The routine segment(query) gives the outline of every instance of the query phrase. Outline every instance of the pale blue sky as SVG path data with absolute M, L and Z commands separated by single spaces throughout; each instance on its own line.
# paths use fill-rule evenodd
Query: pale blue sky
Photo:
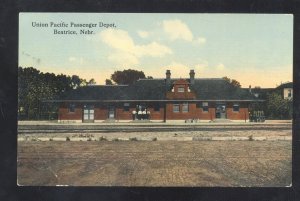
M 170 69 L 173 77 L 188 77 L 190 68 L 196 71 L 196 78 L 214 78 L 226 76 L 240 81 L 243 87 L 253 86 L 274 87 L 282 82 L 292 81 L 293 45 L 293 16 L 280 14 L 120 14 L 100 13 L 102 14 L 64 13 L 21 13 L 19 21 L 19 66 L 26 67 L 32 66 L 44 72 L 62 73 L 70 75 L 76 74 L 85 79 L 94 78 L 98 84 L 104 84 L 104 80 L 109 77 L 116 70 L 121 70 L 130 68 L 144 71 L 146 75 L 161 78 L 165 76 L 165 70 Z M 78 35 L 57 35 L 53 34 L 55 28 L 51 27 L 49 22 L 59 23 L 63 22 L 70 25 L 67 28 L 56 28 L 58 30 L 76 30 Z M 96 23 L 97 27 L 89 29 L 96 33 L 91 35 L 79 34 L 80 30 L 86 28 L 75 28 L 70 26 L 71 22 L 78 23 Z M 108 23 L 114 23 L 116 27 L 112 28 L 98 27 L 99 22 Z M 33 27 L 32 22 L 48 23 L 49 27 Z

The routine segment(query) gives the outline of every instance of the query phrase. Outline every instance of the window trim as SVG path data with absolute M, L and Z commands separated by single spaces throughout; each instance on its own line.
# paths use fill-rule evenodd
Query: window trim
M 76 107 L 75 103 L 69 103 L 68 108 L 68 113 L 75 113 Z
M 287 97 L 290 98 L 292 97 L 292 89 L 288 89 L 288 92 Z
M 185 87 L 184 86 L 180 86 L 177 88 L 177 92 L 180 93 L 184 93 L 185 91 Z M 183 91 L 180 90 L 181 88 L 182 90 Z
M 173 104 L 173 113 L 180 113 L 180 104 Z M 176 105 L 177 107 L 178 105 L 178 111 L 176 111 L 174 110 Z
M 233 103 L 232 110 L 232 111 L 237 113 L 240 112 L 240 104 L 238 103 Z M 235 110 L 235 107 L 238 107 L 238 110 Z
M 130 110 L 130 103 L 124 103 L 123 106 L 123 111 L 125 112 L 129 112 Z
M 182 104 L 182 112 L 184 113 L 188 113 L 189 111 L 189 104 L 190 103 L 186 102 Z M 187 110 L 184 110 L 185 106 L 187 106 Z
M 202 102 L 202 105 L 201 106 L 202 106 L 202 112 L 208 113 L 209 112 L 209 105 L 208 102 Z M 205 105 L 204 103 L 206 103 Z M 205 109 L 205 108 L 207 108 Z M 206 110 L 206 109 L 208 109 Z M 207 104 L 207 105 L 206 105 Z

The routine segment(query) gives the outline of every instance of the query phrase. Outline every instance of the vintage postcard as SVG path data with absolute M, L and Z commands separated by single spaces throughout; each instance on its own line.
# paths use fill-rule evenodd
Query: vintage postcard
M 293 14 L 235 14 L 101 13 L 24 13 L 19 14 L 18 118 L 18 155 L 17 168 L 18 186 L 140 186 L 159 187 L 164 186 L 203 187 L 286 187 L 292 185 L 293 49 Z

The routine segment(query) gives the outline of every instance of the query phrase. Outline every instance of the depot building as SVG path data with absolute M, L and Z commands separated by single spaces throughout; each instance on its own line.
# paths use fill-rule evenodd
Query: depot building
M 250 92 L 252 90 L 235 87 L 223 78 L 195 78 L 195 73 L 193 69 L 189 72 L 190 77 L 185 79 L 179 78 L 171 78 L 171 72 L 167 69 L 165 78 L 159 79 L 140 79 L 130 85 L 96 85 L 80 87 L 66 93 L 58 100 L 50 100 L 59 104 L 58 122 L 132 122 L 140 121 L 163 122 L 174 121 L 185 122 L 189 121 L 200 122 L 208 122 L 218 120 L 223 120 L 245 122 L 249 121 L 249 107 L 252 102 L 261 101 Z

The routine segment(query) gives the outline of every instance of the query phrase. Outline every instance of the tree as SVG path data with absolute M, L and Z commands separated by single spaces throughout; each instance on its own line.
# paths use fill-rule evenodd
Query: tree
M 238 88 L 242 87 L 241 86 L 240 82 L 236 81 L 238 80 L 232 79 L 231 82 L 232 85 Z
M 222 78 L 224 79 L 224 80 L 229 83 L 231 82 L 231 79 L 226 76 Z
M 105 85 L 113 85 L 112 81 L 110 79 L 106 79 L 105 81 Z
M 39 71 L 32 67 L 22 69 L 24 68 L 19 67 L 18 70 L 18 111 L 23 111 L 23 115 L 28 119 L 35 113 L 33 112 L 38 105 L 39 89 L 43 84 L 44 83 L 39 83 L 40 77 L 40 71 Z
M 229 83 L 233 86 L 239 88 L 241 87 L 240 81 L 239 83 L 237 80 L 233 79 L 232 80 L 226 76 L 222 78 L 224 79 L 224 80 Z
M 75 89 L 79 87 L 82 83 L 82 81 L 84 80 L 80 79 L 80 77 L 76 75 L 72 75 L 71 80 L 71 85 L 73 89 Z
M 91 79 L 87 82 L 87 85 L 95 85 L 96 83 L 96 82 L 93 78 Z
M 83 86 L 87 84 L 86 80 L 82 79 L 78 75 L 73 75 L 72 77 L 61 74 L 56 76 L 54 73 L 43 73 L 32 67 L 26 68 L 18 67 L 18 113 L 20 119 L 38 119 L 39 112 L 42 100 L 47 99 L 56 99 L 60 97 L 63 93 L 78 87 Z M 54 113 L 56 109 L 57 111 L 57 107 L 52 105 L 47 108 Z M 92 79 L 88 82 L 93 82 L 94 79 Z
M 145 78 L 145 75 L 143 71 L 131 70 L 133 69 L 130 69 L 121 71 L 116 71 L 111 75 L 111 79 L 116 83 L 120 85 L 125 84 L 131 84 L 138 80 L 138 79 Z
M 293 111 L 292 104 L 292 100 L 283 99 L 282 95 L 277 91 L 278 92 L 273 92 L 267 95 L 266 106 L 267 104 L 267 110 L 266 112 L 268 117 L 272 119 L 291 119 L 292 117 L 292 109 Z

